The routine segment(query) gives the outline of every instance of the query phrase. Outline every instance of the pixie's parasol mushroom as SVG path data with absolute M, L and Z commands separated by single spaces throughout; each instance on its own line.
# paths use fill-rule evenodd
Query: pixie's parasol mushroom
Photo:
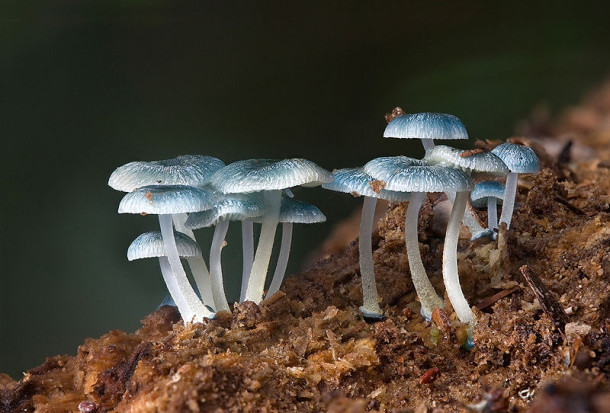
M 470 195 L 471 200 L 473 205 L 478 208 L 487 207 L 488 215 L 488 229 L 493 230 L 498 229 L 497 208 L 497 204 L 502 204 L 505 187 L 502 183 L 495 181 L 483 181 L 475 185 L 474 189 Z
M 434 139 L 441 140 L 456 140 L 468 139 L 468 134 L 465 127 L 458 117 L 453 115 L 441 113 L 435 113 L 423 112 L 425 113 L 406 114 L 395 117 L 388 124 L 385 129 L 383 136 L 387 138 L 416 139 L 420 139 L 425 150 L 434 146 Z
M 377 288 L 375 279 L 374 264 L 372 250 L 372 232 L 375 209 L 378 198 L 396 202 L 404 202 L 409 200 L 409 193 L 394 192 L 383 189 L 383 183 L 374 179 L 360 168 L 347 168 L 333 171 L 334 180 L 321 186 L 326 189 L 339 192 L 349 193 L 355 196 L 364 196 L 359 235 L 359 259 L 363 296 L 363 304 L 359 309 L 366 318 L 379 319 L 383 317 L 383 312 L 379 306 Z
M 219 170 L 212 176 L 210 183 L 214 188 L 223 193 L 244 193 L 261 192 L 265 211 L 258 245 L 244 299 L 258 303 L 262 300 L 266 276 L 273 245 L 276 228 L 278 223 L 281 205 L 282 190 L 300 185 L 307 186 L 315 186 L 332 181 L 331 173 L 304 158 L 294 158 L 283 160 L 247 160 L 235 162 Z
M 203 317 L 209 318 L 214 315 L 203 304 L 196 295 L 189 282 L 181 263 L 174 236 L 172 214 L 195 212 L 212 208 L 214 200 L 211 195 L 206 192 L 196 188 L 180 185 L 158 185 L 154 186 L 145 186 L 125 195 L 119 205 L 118 213 L 151 214 L 158 214 L 162 237 L 174 282 L 179 286 L 181 296 L 174 299 L 185 322 L 193 320 L 201 321 Z
M 540 168 L 539 160 L 534 151 L 528 147 L 511 143 L 505 143 L 498 146 L 491 151 L 503 161 L 507 165 L 510 170 L 506 180 L 504 196 L 504 202 L 500 219 L 500 223 L 505 222 L 508 230 L 512 219 L 518 180 L 518 174 L 527 173 L 535 173 L 539 172 Z
M 456 201 L 452 210 L 451 220 L 457 220 L 459 230 L 459 223 L 464 212 L 463 208 L 459 217 L 454 216 L 455 205 L 465 207 L 466 192 L 472 190 L 472 181 L 466 173 L 457 169 L 438 165 L 426 165 L 423 161 L 402 156 L 397 157 L 384 157 L 371 160 L 364 166 L 364 171 L 373 177 L 385 183 L 384 189 L 392 191 L 405 192 L 410 192 L 411 196 L 406 215 L 405 228 L 405 239 L 411 274 L 416 291 L 421 303 L 421 311 L 425 318 L 430 319 L 434 307 L 442 308 L 444 304 L 441 298 L 439 298 L 428 278 L 421 259 L 417 234 L 417 227 L 419 210 L 428 192 L 457 192 L 460 203 Z M 455 235 L 457 241 L 457 234 L 447 232 L 447 237 Z

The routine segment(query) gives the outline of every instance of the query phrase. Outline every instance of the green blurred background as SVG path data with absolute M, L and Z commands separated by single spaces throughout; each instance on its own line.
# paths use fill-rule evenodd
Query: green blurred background
M 111 170 L 131 160 L 164 159 L 187 153 L 211 154 L 229 162 L 245 158 L 306 157 L 329 169 L 359 165 L 376 156 L 394 154 L 422 155 L 421 145 L 382 139 L 385 113 L 400 104 L 407 112 L 436 111 L 452 113 L 462 118 L 473 138 L 507 138 L 514 130 L 515 121 L 527 117 L 533 106 L 545 102 L 554 111 L 577 101 L 583 92 L 602 81 L 610 69 L 608 2 L 519 2 L 501 6 L 493 2 L 257 2 L 107 1 L 0 2 L 0 136 L 3 156 L 0 165 L 1 250 L 0 301 L 0 371 L 16 377 L 55 353 L 73 353 L 86 336 L 96 337 L 112 329 L 136 330 L 140 319 L 156 307 L 166 294 L 156 261 L 127 262 L 126 247 L 139 233 L 156 228 L 155 217 L 121 216 L 115 212 L 122 195 L 105 186 Z M 299 271 L 307 255 L 341 219 L 360 204 L 359 200 L 318 189 L 300 189 L 296 197 L 316 204 L 329 216 L 327 224 L 296 228 L 289 272 Z M 239 225 L 233 226 L 224 255 L 226 279 L 240 274 Z M 198 232 L 205 250 L 209 244 L 209 231 Z

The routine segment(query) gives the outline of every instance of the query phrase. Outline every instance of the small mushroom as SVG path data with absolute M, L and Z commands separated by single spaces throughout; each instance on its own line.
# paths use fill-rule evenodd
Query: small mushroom
M 359 259 L 363 296 L 363 304 L 359 309 L 365 318 L 376 319 L 383 319 L 383 313 L 378 302 L 378 295 L 375 277 L 372 247 L 372 232 L 375 209 L 378 198 L 396 202 L 408 201 L 409 197 L 408 193 L 388 191 L 382 188 L 385 184 L 365 173 L 362 168 L 347 168 L 333 171 L 334 181 L 322 185 L 323 188 L 334 191 L 349 193 L 355 196 L 364 196 L 359 235 Z
M 388 124 L 384 132 L 384 137 L 407 139 L 420 139 L 425 150 L 434 146 L 434 139 L 439 140 L 457 140 L 468 139 L 468 134 L 465 127 L 458 117 L 453 115 L 441 113 L 431 113 L 426 112 L 422 113 L 408 114 L 395 117 Z
M 518 174 L 527 173 L 535 173 L 539 172 L 540 168 L 539 160 L 534 151 L 528 147 L 511 143 L 505 143 L 498 146 L 491 151 L 497 156 L 506 164 L 510 171 L 507 177 L 506 181 L 504 197 L 504 202 L 500 219 L 500 223 L 505 222 L 509 230 L 513 213 L 518 180 Z
M 421 259 L 417 234 L 417 227 L 419 210 L 428 192 L 457 192 L 458 196 L 454 205 L 447 232 L 445 250 L 448 248 L 447 238 L 455 236 L 455 246 L 457 246 L 457 235 L 450 231 L 455 225 L 453 221 L 457 220 L 458 231 L 464 209 L 458 219 L 455 215 L 454 209 L 466 204 L 462 201 L 467 199 L 467 192 L 472 189 L 472 182 L 470 177 L 462 171 L 454 168 L 437 165 L 427 165 L 422 161 L 402 156 L 377 158 L 370 161 L 364 166 L 364 171 L 373 177 L 386 183 L 385 190 L 411 193 L 405 221 L 405 240 L 411 274 L 416 291 L 421 303 L 421 312 L 424 317 L 430 320 L 434 307 L 443 308 L 444 302 L 436 293 L 428 278 Z M 457 269 L 457 257 L 454 251 L 455 265 Z
M 181 263 L 174 236 L 172 214 L 195 212 L 213 208 L 214 200 L 210 194 L 200 189 L 182 185 L 159 185 L 155 186 L 145 186 L 125 195 L 119 205 L 118 213 L 149 214 L 158 214 L 161 232 L 169 263 L 174 280 L 180 287 L 181 296 L 175 299 L 183 319 L 187 322 L 194 320 L 199 322 L 204 317 L 209 317 L 213 314 L 204 305 L 195 293 L 189 282 Z
M 265 281 L 281 207 L 282 190 L 296 186 L 316 186 L 332 180 L 330 173 L 312 162 L 301 158 L 282 160 L 247 160 L 235 162 L 218 171 L 212 176 L 210 183 L 215 189 L 225 194 L 261 192 L 265 211 L 259 240 L 244 299 L 259 303 L 263 297 Z
M 488 213 L 488 229 L 493 230 L 498 229 L 497 209 L 497 205 L 502 203 L 505 188 L 502 183 L 495 181 L 484 181 L 476 184 L 470 196 L 473 205 L 478 208 L 487 207 Z
M 276 267 L 266 297 L 269 297 L 279 290 L 285 275 L 289 257 L 292 242 L 293 224 L 298 223 L 303 224 L 320 223 L 326 221 L 326 217 L 318 208 L 313 205 L 293 199 L 289 196 L 283 196 L 279 220 L 282 225 L 282 239 Z

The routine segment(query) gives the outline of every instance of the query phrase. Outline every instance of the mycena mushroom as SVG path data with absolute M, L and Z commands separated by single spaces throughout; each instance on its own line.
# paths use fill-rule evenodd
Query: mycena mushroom
M 459 118 L 453 115 L 441 113 L 433 113 L 425 112 L 423 113 L 407 114 L 396 117 L 389 122 L 385 129 L 383 136 L 385 137 L 407 139 L 420 139 L 425 150 L 434 146 L 434 139 L 439 140 L 459 140 L 468 139 L 468 134 L 465 127 Z
M 330 172 L 305 159 L 299 158 L 282 160 L 247 160 L 235 162 L 218 171 L 212 176 L 210 183 L 215 189 L 225 194 L 261 192 L 265 211 L 258 244 L 244 299 L 258 303 L 262 300 L 263 296 L 266 276 L 281 208 L 282 190 L 300 185 L 307 186 L 316 186 L 332 180 Z
M 282 223 L 282 238 L 277 262 L 273 277 L 266 296 L 269 297 L 279 290 L 285 275 L 289 257 L 292 242 L 293 224 L 297 223 L 304 224 L 320 223 L 326 221 L 326 217 L 318 208 L 313 205 L 293 199 L 285 194 L 282 198 L 281 209 L 278 222 Z
M 505 187 L 502 183 L 495 181 L 483 181 L 476 184 L 470 196 L 473 205 L 478 208 L 486 207 L 488 212 L 488 229 L 493 230 L 498 229 L 497 208 L 497 204 L 502 204 Z
M 210 267 L 212 286 L 212 290 L 216 311 L 231 311 L 226 298 L 223 283 L 223 277 L 221 259 L 221 253 L 230 221 L 242 221 L 249 220 L 262 214 L 262 207 L 249 196 L 237 194 L 231 196 L 219 194 L 215 196 L 219 199 L 213 209 L 199 212 L 191 213 L 186 221 L 185 226 L 192 230 L 206 227 L 215 226 L 213 238 L 210 250 Z M 244 253 L 243 266 L 248 266 L 248 259 Z
M 127 257 L 129 261 L 147 258 L 158 258 L 163 278 L 168 289 L 170 298 L 165 300 L 161 305 L 175 305 L 179 302 L 178 307 L 182 309 L 181 314 L 188 305 L 185 297 L 189 296 L 189 292 L 183 290 L 183 284 L 179 283 L 173 274 L 167 258 L 167 254 L 161 232 L 157 231 L 143 233 L 135 239 L 130 245 L 127 252 Z M 180 257 L 195 257 L 201 255 L 201 250 L 198 244 L 185 234 L 178 232 L 174 232 L 177 250 Z M 213 314 L 206 316 L 211 319 Z
M 113 189 L 125 192 L 130 192 L 140 187 L 152 185 L 183 185 L 195 187 L 201 187 L 206 184 L 213 173 L 224 166 L 224 162 L 217 158 L 203 155 L 183 155 L 171 159 L 152 161 L 134 161 L 118 167 L 110 176 L 108 183 Z M 210 277 L 208 269 L 201 255 L 187 258 L 187 262 L 192 272 L 198 289 L 205 302 L 213 306 Z M 196 241 L 193 231 L 184 227 L 184 223 L 187 219 L 186 214 L 173 214 L 173 220 L 177 230 L 186 234 Z
M 118 213 L 149 214 L 158 214 L 161 232 L 167 256 L 174 282 L 179 286 L 182 298 L 176 301 L 180 312 L 186 323 L 192 320 L 199 321 L 205 317 L 209 318 L 213 315 L 204 305 L 195 293 L 189 282 L 181 263 L 174 236 L 172 214 L 195 212 L 213 208 L 214 200 L 211 195 L 206 192 L 196 188 L 180 185 L 157 185 L 155 186 L 145 186 L 125 195 L 119 205 Z
M 385 183 L 385 190 L 400 192 L 410 192 L 411 196 L 406 215 L 405 228 L 405 239 L 409 265 L 414 286 L 421 303 L 421 314 L 430 320 L 434 307 L 442 308 L 444 304 L 442 299 L 438 296 L 428 278 L 422 262 L 419 247 L 417 229 L 419 210 L 428 192 L 457 192 L 460 203 L 456 200 L 453 206 L 451 220 L 457 220 L 453 210 L 466 202 L 467 192 L 472 189 L 472 181 L 466 173 L 457 169 L 438 165 L 426 165 L 423 161 L 402 156 L 377 158 L 370 161 L 364 166 L 364 171 L 373 177 Z M 460 214 L 457 228 L 462 219 Z M 446 233 L 453 236 L 458 234 Z M 445 246 L 447 249 L 447 239 Z
M 507 165 L 510 170 L 506 180 L 504 198 L 504 202 L 500 219 L 500 223 L 505 222 L 509 230 L 513 213 L 518 180 L 518 174 L 527 173 L 535 173 L 539 172 L 540 168 L 539 160 L 534 151 L 528 147 L 511 143 L 505 143 L 498 146 L 491 151 L 503 161 Z
M 383 319 L 383 313 L 378 302 L 378 295 L 375 277 L 372 247 L 372 232 L 375 207 L 379 198 L 397 202 L 409 201 L 409 193 L 387 191 L 382 188 L 383 184 L 364 172 L 362 168 L 347 168 L 333 171 L 334 181 L 321 186 L 329 190 L 351 194 L 355 196 L 364 196 L 359 235 L 359 259 L 363 297 L 363 305 L 359 308 L 365 318 L 374 319 Z

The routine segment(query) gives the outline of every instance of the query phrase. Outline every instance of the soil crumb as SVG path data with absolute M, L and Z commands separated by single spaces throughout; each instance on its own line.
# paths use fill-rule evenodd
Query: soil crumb
M 553 122 L 534 119 L 527 124 L 527 136 L 510 139 L 532 147 L 542 160 L 540 174 L 520 176 L 515 213 L 510 230 L 501 227 L 496 241 L 481 239 L 472 242 L 465 227 L 458 245 L 459 269 L 464 295 L 475 310 L 474 348 L 464 349 L 467 333 L 448 302 L 428 323 L 423 318 L 411 283 L 404 239 L 405 204 L 389 203 L 372 240 L 380 302 L 387 319 L 368 324 L 357 311 L 362 299 L 357 240 L 332 245 L 336 255 L 324 256 L 308 271 L 286 279 L 280 291 L 259 305 L 249 302 L 235 304 L 233 313 L 219 313 L 216 319 L 185 326 L 174 308 L 164 307 L 146 317 L 136 333 L 112 331 L 97 339 L 86 339 L 74 356 L 54 356 L 27 372 L 19 382 L 0 374 L 0 412 L 270 412 L 274 411 L 383 412 L 610 412 L 610 333 L 610 83 Z M 419 238 L 423 262 L 439 294 L 444 293 L 441 271 L 443 214 L 434 214 L 444 198 L 430 196 L 422 207 L 419 223 Z M 499 142 L 478 142 L 476 146 L 487 150 Z M 485 210 L 474 210 L 485 223 Z M 519 268 L 528 270 L 526 280 Z

